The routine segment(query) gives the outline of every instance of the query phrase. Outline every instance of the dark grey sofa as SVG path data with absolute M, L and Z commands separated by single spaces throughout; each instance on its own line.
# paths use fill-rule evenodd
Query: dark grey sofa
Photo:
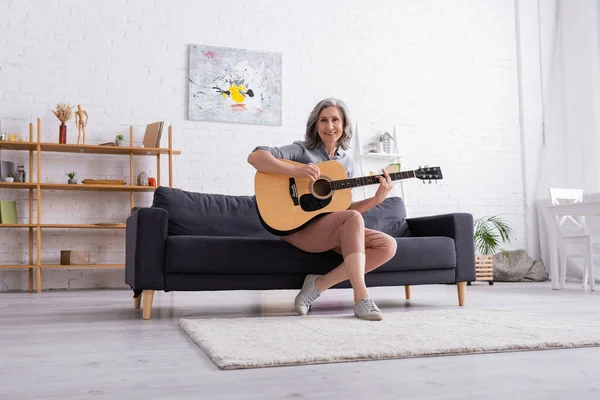
M 126 283 L 134 290 L 134 305 L 138 309 L 143 298 L 143 319 L 150 318 L 154 290 L 173 291 L 301 289 L 306 273 L 325 274 L 342 262 L 342 256 L 332 251 L 316 254 L 303 252 L 268 232 L 262 225 L 252 196 L 233 196 L 190 192 L 166 187 L 158 187 L 155 192 L 152 206 L 136 210 L 126 221 Z M 475 264 L 472 214 L 458 213 L 407 219 L 402 198 L 392 197 L 363 214 L 366 227 L 385 232 L 396 238 L 398 243 L 396 256 L 387 263 L 366 276 L 367 286 L 405 286 L 407 299 L 410 297 L 410 285 L 435 284 L 458 284 L 459 305 L 463 305 L 466 282 L 475 281 Z M 335 287 L 351 287 L 347 281 Z

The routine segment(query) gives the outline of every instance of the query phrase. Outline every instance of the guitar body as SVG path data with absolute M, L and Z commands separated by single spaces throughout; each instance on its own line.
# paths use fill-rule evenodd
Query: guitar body
M 255 189 L 257 206 L 262 223 L 269 232 L 280 236 L 284 236 L 295 232 L 301 229 L 313 219 L 324 214 L 348 209 L 352 202 L 351 188 L 332 191 L 330 190 L 328 181 L 348 179 L 345 168 L 338 161 L 327 161 L 316 164 L 321 172 L 321 178 L 314 183 L 308 178 L 296 178 L 284 175 L 257 172 L 255 176 Z M 293 165 L 303 165 L 296 162 L 288 160 L 280 160 Z

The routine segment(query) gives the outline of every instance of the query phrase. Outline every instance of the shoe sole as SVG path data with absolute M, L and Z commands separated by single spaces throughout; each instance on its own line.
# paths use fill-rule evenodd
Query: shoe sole
M 383 317 L 373 315 L 369 315 L 365 316 L 362 317 L 355 313 L 354 315 L 358 318 L 364 320 L 375 321 L 379 321 L 383 320 Z

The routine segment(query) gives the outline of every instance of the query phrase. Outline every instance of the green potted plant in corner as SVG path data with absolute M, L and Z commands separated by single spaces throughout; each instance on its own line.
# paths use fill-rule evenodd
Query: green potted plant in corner
M 117 134 L 116 137 L 115 144 L 118 146 L 124 146 L 125 143 L 123 134 Z
M 474 220 L 474 240 L 476 255 L 476 280 L 489 281 L 489 285 L 493 285 L 493 257 L 498 251 L 502 243 L 510 242 L 513 237 L 513 231 L 509 224 L 496 215 L 494 216 L 485 216 Z
M 77 180 L 75 179 L 76 173 L 73 171 L 66 173 L 67 177 L 68 175 L 69 181 L 68 179 L 68 184 L 77 184 Z

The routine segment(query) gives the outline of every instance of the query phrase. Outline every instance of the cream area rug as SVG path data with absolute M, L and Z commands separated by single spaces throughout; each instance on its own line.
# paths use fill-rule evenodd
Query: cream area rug
M 179 324 L 184 330 L 221 369 L 235 369 L 399 358 L 561 348 L 600 346 L 600 322 L 562 318 L 549 315 L 524 313 L 501 310 L 478 310 L 460 309 L 448 310 L 397 312 L 385 312 L 383 321 L 363 321 L 349 315 L 338 316 L 324 315 L 256 317 L 223 319 L 182 319 Z

